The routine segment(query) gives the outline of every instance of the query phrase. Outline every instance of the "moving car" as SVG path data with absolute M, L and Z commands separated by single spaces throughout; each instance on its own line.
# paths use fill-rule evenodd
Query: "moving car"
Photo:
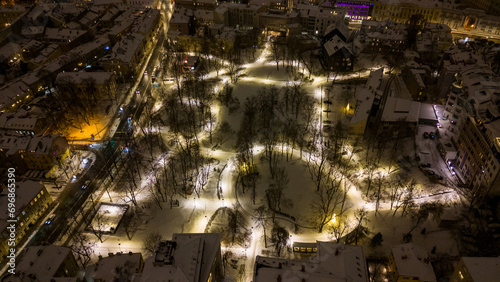
M 56 215 L 55 213 L 52 213 L 49 217 L 45 222 L 45 224 L 49 224 L 47 225 L 51 224 L 54 219 Z
M 89 183 L 90 183 L 90 180 L 86 180 L 82 186 L 82 189 L 86 189 L 87 188 Z

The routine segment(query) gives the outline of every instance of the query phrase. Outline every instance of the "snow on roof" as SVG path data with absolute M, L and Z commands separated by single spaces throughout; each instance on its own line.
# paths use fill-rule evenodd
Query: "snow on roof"
M 359 282 L 368 281 L 369 276 L 368 275 L 366 262 L 362 246 L 357 246 L 345 245 L 340 243 L 322 242 L 318 241 L 318 253 L 316 258 L 319 260 L 319 266 L 317 271 L 320 273 L 333 275 L 345 281 Z
M 141 267 L 142 261 L 142 253 L 131 253 L 131 252 L 127 254 L 117 253 L 115 255 L 111 254 L 107 257 L 100 259 L 95 265 L 94 271 L 91 279 L 103 281 L 114 281 L 117 273 L 115 271 L 117 267 L 126 268 L 131 269 L 130 273 L 135 273 L 139 272 Z
M 151 31 L 152 28 L 155 23 L 158 19 L 160 15 L 160 11 L 156 9 L 149 9 L 148 11 L 144 12 L 136 19 L 132 32 L 134 32 L 142 34 L 146 34 Z
M 355 124 L 368 118 L 375 96 L 374 92 L 368 90 L 368 89 L 364 88 L 362 89 L 356 93 L 356 99 L 357 101 L 355 111 L 353 116 L 350 122 L 351 124 Z
M 40 36 L 43 35 L 44 29 L 45 31 L 45 26 L 23 26 L 21 30 L 21 35 L 28 38 L 33 37 L 40 35 Z
M 498 281 L 498 279 L 500 276 L 500 257 L 462 257 L 462 260 L 468 271 L 473 281 L 490 282 Z
M 38 118 L 34 116 L 21 117 L 17 117 L 9 113 L 0 113 L 0 128 L 2 129 L 13 130 L 33 130 L 38 120 Z
M 89 26 L 93 24 L 93 23 L 99 16 L 98 14 L 92 11 L 88 11 L 82 19 L 80 19 L 80 23 L 84 26 Z
M 420 107 L 420 103 L 415 101 L 411 101 L 406 99 L 391 97 L 387 97 L 383 112 L 381 119 L 382 121 L 391 122 L 400 121 L 413 122 L 417 123 L 418 122 Z
M 4 135 L 0 137 L 0 148 L 4 151 L 6 151 L 6 155 L 10 156 L 16 153 L 20 150 L 26 150 L 31 138 L 28 136 L 5 135 Z
M 57 84 L 63 80 L 69 79 L 73 82 L 77 84 L 81 84 L 90 79 L 94 81 L 97 85 L 104 84 L 108 83 L 113 74 L 112 72 L 65 72 L 63 73 L 59 73 L 56 78 L 56 84 Z
M 132 25 L 135 23 L 132 21 L 125 21 L 121 22 L 118 22 L 106 33 L 112 36 L 117 36 L 122 33 L 126 30 Z
M 406 244 L 398 245 L 392 248 L 392 253 L 396 266 L 399 276 L 403 276 L 418 277 L 422 281 L 437 281 L 431 264 L 426 251 L 423 247 L 418 246 L 411 243 Z
M 308 260 L 290 259 L 257 256 L 255 263 L 254 282 L 278 281 L 280 276 L 283 281 L 303 281 L 301 280 L 324 282 L 357 281 L 361 282 L 368 281 L 368 276 L 365 258 L 362 247 L 329 242 L 323 242 L 317 241 L 318 250 L 317 256 L 312 257 Z
M 324 43 L 323 46 L 324 47 L 326 51 L 328 56 L 331 56 L 336 53 L 340 51 L 350 53 L 352 56 L 352 53 L 350 49 L 348 44 L 341 39 L 338 35 L 334 35 L 331 39 Z
M 44 185 L 38 182 L 33 181 L 29 180 L 25 180 L 21 181 L 16 181 L 16 191 L 15 195 L 16 199 L 16 203 L 15 208 L 16 208 L 15 215 L 19 214 L 22 209 L 34 198 L 44 189 Z M 5 190 L 0 193 L 0 206 L 7 207 L 7 196 L 8 192 L 6 188 Z M 0 219 L 7 220 L 8 218 L 8 213 L 7 209 L 0 211 Z
M 38 56 L 30 61 L 31 62 L 40 65 L 46 62 L 51 55 L 59 49 L 59 45 L 54 43 L 55 44 L 51 44 L 42 50 Z
M 46 28 L 44 38 L 48 40 L 57 40 L 72 41 L 79 37 L 83 35 L 88 31 L 84 30 L 63 29 L 61 28 Z
M 337 30 L 347 39 L 349 36 L 349 30 L 348 28 L 345 24 L 343 20 L 339 19 L 338 17 L 334 17 L 334 18 L 336 21 L 328 26 L 324 34 L 326 36 L 330 33 L 336 30 Z
M 434 120 L 438 121 L 438 118 L 434 109 L 434 105 L 430 104 L 422 103 L 420 105 L 419 115 L 419 119 Z
M 410 71 L 414 77 L 420 87 L 426 88 L 426 85 L 425 85 L 421 76 L 421 74 L 425 74 L 425 70 L 417 69 L 411 69 Z
M 19 263 L 16 267 L 16 272 L 22 273 L 26 276 L 30 274 L 35 274 L 38 281 L 51 281 L 60 267 L 63 263 L 67 256 L 71 255 L 71 249 L 67 247 L 52 245 L 47 246 L 34 246 L 28 247 L 24 255 Z
M 2 88 L 0 88 L 0 108 L 6 106 L 4 105 L 9 105 L 15 101 L 21 98 L 23 98 L 27 95 L 29 91 L 29 87 L 25 83 L 20 80 L 16 80 L 11 83 L 6 85 Z
M 183 234 L 173 234 L 172 241 L 164 241 L 158 251 L 155 257 L 147 260 L 141 277 L 141 281 L 149 282 L 160 281 L 164 281 L 164 277 L 168 277 L 174 281 L 207 281 L 209 277 L 213 263 L 220 248 L 221 234 L 215 233 L 185 233 Z
M 137 33 L 132 33 L 121 37 L 121 40 L 115 44 L 112 50 L 111 59 L 119 60 L 125 63 L 130 63 L 132 60 L 136 52 L 141 46 L 144 40 L 145 36 L 141 34 Z
M 384 68 L 381 68 L 370 72 L 370 74 L 365 85 L 361 90 L 356 93 L 356 102 L 357 100 L 355 111 L 350 123 L 355 124 L 359 122 L 367 119 L 371 109 L 375 97 L 379 91 L 378 89 L 380 86 L 382 79 Z
M 21 46 L 15 43 L 11 42 L 9 42 L 1 47 L 0 50 L 0 60 L 6 59 L 14 56 L 18 53 L 22 51 L 22 50 Z

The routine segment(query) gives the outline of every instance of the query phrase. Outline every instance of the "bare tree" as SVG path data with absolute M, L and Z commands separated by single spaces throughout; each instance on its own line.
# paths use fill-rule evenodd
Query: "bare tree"
M 336 221 L 335 223 L 331 225 L 331 229 L 330 229 L 334 237 L 337 242 L 340 242 L 340 240 L 345 234 L 345 233 L 351 224 L 351 221 L 347 219 L 345 219 L 339 216 L 336 217 Z
M 88 227 L 92 233 L 96 236 L 101 243 L 103 243 L 103 237 L 106 231 L 105 228 L 105 222 L 104 215 L 101 213 L 97 211 L 94 215 L 91 222 Z
M 335 211 L 342 200 L 341 194 L 339 193 L 341 182 L 334 179 L 329 179 L 324 182 L 320 189 L 316 192 L 317 196 L 317 200 L 313 204 L 313 209 L 315 216 L 317 220 L 318 227 L 318 231 L 320 234 L 327 223 L 331 222 L 334 218 Z
M 415 228 L 417 228 L 421 221 L 427 219 L 430 214 L 432 214 L 436 217 L 440 216 L 442 214 L 443 210 L 443 205 L 442 205 L 438 203 L 424 203 L 418 210 L 417 212 L 412 215 L 413 219 L 416 219 L 415 225 L 406 233 L 404 235 L 404 241 L 409 242 L 410 242 L 412 237 L 412 233 Z
M 367 216 L 367 211 L 363 209 L 360 209 L 355 212 L 355 217 L 356 221 L 354 230 L 349 234 L 348 238 L 346 238 L 345 243 L 347 244 L 351 244 L 358 245 L 359 241 L 364 238 L 365 238 L 368 232 L 368 229 L 364 226 L 367 221 L 368 221 Z
M 142 247 L 148 254 L 153 255 L 154 255 L 159 244 L 162 239 L 162 237 L 158 232 L 154 231 L 150 233 L 143 239 Z
M 138 225 L 138 221 L 136 220 L 139 216 L 139 212 L 136 208 L 132 206 L 127 211 L 124 215 L 122 219 L 121 225 L 123 226 L 128 239 L 131 240 L 136 229 Z
M 271 239 L 275 246 L 275 250 L 277 254 L 278 257 L 280 257 L 283 248 L 287 246 L 290 235 L 289 237 L 289 232 L 283 227 L 277 224 L 275 224 L 272 230 L 272 232 Z
M 263 206 L 259 206 L 255 211 L 255 218 L 257 222 L 257 226 L 261 227 L 263 230 L 263 234 L 264 238 L 265 248 L 267 248 L 267 242 L 266 227 L 269 222 L 268 214 L 268 210 Z
M 86 234 L 81 232 L 77 231 L 73 237 L 71 242 L 69 246 L 74 253 L 76 254 L 77 260 L 81 262 L 82 267 L 84 268 L 88 265 L 87 264 L 91 259 L 91 257 L 94 252 L 93 248 L 95 245 L 95 243 L 91 242 Z

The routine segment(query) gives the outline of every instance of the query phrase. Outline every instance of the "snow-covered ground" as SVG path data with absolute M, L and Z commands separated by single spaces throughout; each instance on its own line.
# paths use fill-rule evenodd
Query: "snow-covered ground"
M 163 205 L 161 209 L 151 201 L 146 187 L 151 180 L 149 173 L 141 183 L 142 192 L 136 201 L 141 216 L 135 220 L 140 224 L 129 240 L 125 231 L 121 227 L 115 234 L 106 236 L 103 244 L 96 240 L 95 255 L 105 255 L 110 252 L 137 252 L 142 251 L 142 240 L 152 232 L 158 232 L 165 239 L 170 239 L 173 233 L 204 232 L 211 216 L 221 207 L 233 207 L 238 203 L 250 221 L 248 228 L 252 233 L 250 240 L 246 246 L 223 246 L 223 252 L 231 251 L 239 264 L 245 267 L 246 281 L 250 281 L 253 270 L 253 263 L 256 255 L 272 253 L 273 246 L 264 249 L 263 231 L 252 216 L 256 207 L 267 205 L 264 196 L 269 184 L 269 173 L 266 161 L 257 161 L 260 171 L 260 179 L 257 185 L 257 200 L 255 205 L 251 202 L 250 191 L 244 194 L 236 191 L 234 186 L 235 164 L 234 158 L 236 154 L 230 144 L 215 152 L 207 148 L 201 148 L 205 153 L 209 153 L 217 162 L 216 168 L 221 169 L 226 166 L 221 175 L 222 197 L 218 199 L 216 191 L 217 172 L 211 173 L 211 181 L 200 194 L 199 199 L 195 194 L 185 197 L 175 196 L 180 202 L 178 207 Z M 280 216 L 276 220 L 290 231 L 291 241 L 312 242 L 319 240 L 332 240 L 332 235 L 327 227 L 320 235 L 314 221 L 311 207 L 315 199 L 315 186 L 304 160 L 309 152 L 304 152 L 301 160 L 296 149 L 291 160 L 279 162 L 289 175 L 289 187 L 285 190 L 282 211 L 295 217 L 296 221 Z M 372 201 L 365 199 L 364 194 L 359 188 L 361 181 L 347 182 L 350 187 L 348 199 L 353 205 L 343 217 L 354 221 L 354 210 L 363 209 L 368 211 L 368 220 L 366 225 L 372 233 L 382 232 L 384 240 L 380 250 L 387 255 L 393 245 L 401 243 L 403 233 L 410 230 L 414 223 L 409 216 L 401 217 L 400 211 L 393 217 L 389 202 L 382 202 L 378 212 L 374 213 L 375 205 Z M 246 99 L 255 96 L 260 87 L 271 84 L 280 87 L 286 85 L 289 75 L 280 62 L 280 69 L 276 71 L 276 65 L 265 60 L 268 53 L 267 49 L 260 54 L 257 60 L 244 66 L 245 75 L 234 84 L 233 96 L 239 98 L 241 108 Z M 400 155 L 411 157 L 409 173 L 420 184 L 415 204 L 435 201 L 448 202 L 456 201 L 458 197 L 453 189 L 446 187 L 446 182 L 437 183 L 429 179 L 416 165 L 415 142 L 407 140 L 401 145 Z M 440 230 L 430 216 L 413 233 L 413 241 L 429 250 L 436 246 L 437 252 L 456 254 L 457 248 L 449 231 Z M 444 169 L 434 140 L 420 139 L 424 129 L 419 130 L 416 143 L 417 152 L 429 152 L 428 156 L 424 153 L 419 153 L 421 161 L 431 163 L 440 175 L 449 176 Z M 229 115 L 226 108 L 221 108 L 216 122 L 228 121 L 234 131 L 238 131 L 243 110 Z M 322 95 L 317 95 L 322 85 L 328 85 L 326 77 L 318 77 L 311 75 L 312 82 L 303 83 L 306 92 L 319 100 Z M 367 64 L 361 72 L 343 76 L 337 76 L 336 81 L 353 78 L 366 77 L 373 64 Z M 362 150 L 353 156 L 359 168 L 363 167 L 366 152 Z M 125 203 L 123 196 L 115 192 L 110 195 L 113 203 Z M 334 122 L 340 118 L 345 118 L 338 109 L 328 117 Z M 231 281 L 236 275 L 236 271 L 230 269 L 227 281 Z M 262 148 L 258 147 L 254 149 L 256 160 L 262 152 Z M 219 77 L 224 82 L 229 80 L 222 70 Z M 293 257 L 293 253 L 285 251 L 284 257 Z M 341 92 L 340 86 L 334 86 L 334 92 Z M 206 133 L 198 135 L 200 139 L 207 138 Z M 421 228 L 426 228 L 427 233 L 421 234 Z M 268 225 L 268 236 L 273 225 Z M 206 77 L 215 77 L 214 71 Z M 381 167 L 380 172 L 387 174 Z M 154 109 L 160 110 L 160 105 Z

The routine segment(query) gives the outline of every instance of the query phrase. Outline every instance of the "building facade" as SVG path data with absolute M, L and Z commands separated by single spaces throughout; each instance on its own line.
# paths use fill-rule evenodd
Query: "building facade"
M 26 236 L 30 234 L 35 224 L 50 206 L 52 202 L 52 200 L 44 185 L 33 181 L 24 181 L 22 182 L 17 182 L 15 195 L 16 203 L 16 209 L 15 214 L 17 221 L 16 226 L 15 239 L 16 245 L 23 240 Z M 8 225 L 7 220 L 10 219 L 7 214 L 7 210 L 0 212 L 0 258 L 1 260 L 5 259 L 8 253 L 8 240 L 10 237 L 10 231 L 7 229 Z M 0 193 L 0 206 L 7 207 L 8 199 L 7 200 L 8 190 L 5 190 Z

